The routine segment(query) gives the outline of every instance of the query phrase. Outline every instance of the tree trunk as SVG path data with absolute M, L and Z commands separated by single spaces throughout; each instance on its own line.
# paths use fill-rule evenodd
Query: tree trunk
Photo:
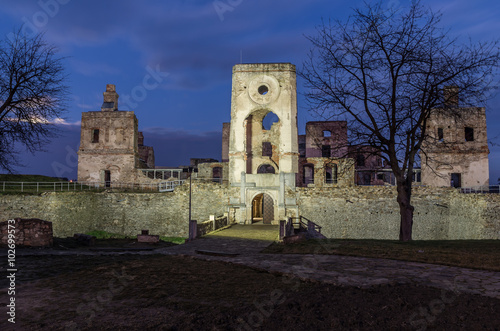
M 407 180 L 401 182 L 397 181 L 397 190 L 398 194 L 397 199 L 400 209 L 400 230 L 399 241 L 408 241 L 412 240 L 412 236 L 413 216 L 414 208 L 411 204 L 411 183 L 408 185 Z

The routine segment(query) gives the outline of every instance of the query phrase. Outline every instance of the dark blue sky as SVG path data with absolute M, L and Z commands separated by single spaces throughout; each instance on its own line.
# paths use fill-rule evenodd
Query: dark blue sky
M 134 110 L 139 120 L 139 129 L 144 132 L 146 144 L 155 147 L 157 165 L 174 166 L 188 163 L 190 157 L 209 157 L 220 159 L 221 124 L 230 120 L 231 71 L 233 64 L 257 62 L 292 62 L 299 70 L 311 45 L 303 35 L 314 35 L 315 27 L 324 19 L 346 19 L 354 7 L 362 5 L 362 1 L 317 0 L 307 1 L 222 0 L 218 1 L 186 0 L 182 1 L 82 0 L 18 0 L 14 1 L 0 0 L 0 34 L 4 35 L 23 25 L 25 32 L 43 31 L 47 40 L 57 46 L 64 57 L 70 80 L 71 94 L 63 130 L 65 134 L 46 147 L 47 152 L 22 156 L 27 167 L 19 168 L 19 172 L 61 176 L 76 178 L 75 152 L 78 148 L 80 112 L 100 110 L 105 84 L 114 83 L 120 96 L 119 106 L 120 110 Z M 499 1 L 427 0 L 422 3 L 443 12 L 442 26 L 448 28 L 453 36 L 476 41 L 496 39 L 500 30 L 500 5 Z M 496 97 L 487 106 L 488 135 L 494 145 L 490 145 L 490 178 L 500 178 L 500 98 Z M 299 96 L 299 131 L 303 131 L 306 120 L 317 120 L 307 112 L 303 98 Z M 396 8 L 407 5 L 410 1 L 388 0 L 383 6 Z M 298 89 L 301 94 L 305 90 L 299 80 Z

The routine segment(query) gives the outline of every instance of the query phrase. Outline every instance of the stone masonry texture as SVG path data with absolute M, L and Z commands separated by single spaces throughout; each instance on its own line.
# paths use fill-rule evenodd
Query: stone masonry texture
M 189 186 L 185 184 L 168 193 L 101 193 L 79 192 L 46 193 L 41 195 L 0 195 L 0 214 L 3 220 L 15 218 L 39 218 L 52 222 L 54 236 L 62 237 L 94 230 L 100 230 L 133 236 L 148 228 L 152 235 L 188 237 L 188 210 Z M 354 186 L 341 188 L 297 188 L 286 193 L 288 199 L 295 199 L 301 215 L 322 226 L 322 233 L 328 238 L 353 238 L 398 239 L 400 218 L 395 188 L 387 186 Z M 500 239 L 500 194 L 462 194 L 451 188 L 435 188 L 415 187 L 411 201 L 415 207 L 413 234 L 414 240 L 463 239 Z M 215 183 L 194 183 L 193 187 L 192 208 L 192 218 L 199 222 L 208 221 L 211 215 L 220 216 L 227 212 L 230 199 L 238 196 L 238 188 L 232 188 Z

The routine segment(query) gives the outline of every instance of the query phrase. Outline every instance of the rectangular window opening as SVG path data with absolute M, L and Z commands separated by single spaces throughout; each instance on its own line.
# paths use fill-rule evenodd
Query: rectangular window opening
M 444 139 L 444 133 L 443 128 L 438 128 L 437 133 L 438 137 L 438 141 L 442 142 Z
M 329 145 L 322 145 L 322 157 L 331 157 L 331 146 Z
M 98 143 L 99 141 L 99 129 L 96 129 L 92 130 L 92 143 Z
M 474 129 L 470 127 L 465 127 L 465 141 L 474 141 Z
M 272 157 L 272 144 L 269 142 L 263 142 L 262 145 L 262 156 L 271 157 Z
M 451 173 L 451 177 L 450 186 L 456 188 L 460 188 L 461 186 L 461 174 L 459 173 Z

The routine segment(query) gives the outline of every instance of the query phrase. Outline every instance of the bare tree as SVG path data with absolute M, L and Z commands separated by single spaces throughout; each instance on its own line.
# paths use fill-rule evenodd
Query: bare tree
M 450 39 L 445 31 L 438 27 L 441 16 L 424 7 L 418 2 L 413 2 L 407 9 L 396 11 L 383 11 L 380 4 L 366 4 L 366 9 L 357 9 L 347 22 L 324 22 L 318 28 L 317 35 L 309 37 L 313 47 L 301 73 L 309 90 L 306 95 L 312 109 L 328 119 L 337 118 L 348 121 L 350 143 L 372 147 L 379 152 L 393 171 L 396 180 L 397 196 L 401 218 L 399 239 L 405 241 L 412 240 L 413 210 L 411 199 L 413 170 L 419 158 L 419 150 L 427 136 L 426 123 L 433 109 L 445 107 L 442 89 L 445 85 L 460 87 L 461 96 L 470 103 L 483 102 L 482 98 L 489 87 L 493 71 L 498 68 L 499 54 L 496 42 L 465 45 L 460 44 L 457 39 Z
M 55 119 L 60 117 L 63 112 L 64 103 L 67 92 L 67 87 L 64 83 L 65 79 L 64 69 L 61 58 L 57 57 L 55 48 L 45 42 L 40 34 L 33 37 L 27 37 L 19 30 L 0 42 L 0 168 L 12 172 L 14 166 L 19 164 L 17 157 L 19 151 L 16 146 L 21 146 L 33 153 L 43 147 L 54 134 L 56 128 L 50 123 Z

